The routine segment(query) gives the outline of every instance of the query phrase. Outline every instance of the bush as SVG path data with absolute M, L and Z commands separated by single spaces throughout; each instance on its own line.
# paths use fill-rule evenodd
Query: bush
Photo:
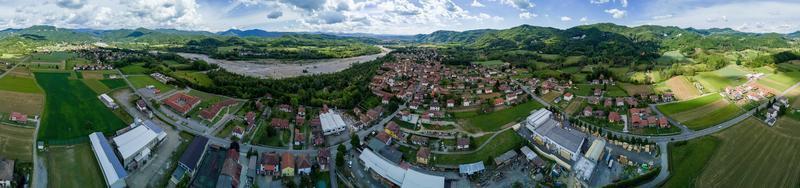
M 640 176 L 630 179 L 621 181 L 604 186 L 605 188 L 624 187 L 636 187 L 653 179 L 659 174 L 660 170 L 661 167 L 658 167 Z

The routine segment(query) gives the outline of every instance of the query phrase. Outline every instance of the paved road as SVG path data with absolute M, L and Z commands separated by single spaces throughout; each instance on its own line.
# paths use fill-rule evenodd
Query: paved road
M 658 176 L 651 181 L 640 186 L 643 187 L 649 188 L 654 187 L 658 187 L 662 182 L 666 181 L 669 177 L 669 160 L 669 156 L 667 153 L 668 148 L 667 144 L 669 144 L 666 142 L 658 142 L 657 144 L 662 152 L 660 156 L 659 156 L 661 168 L 659 173 Z

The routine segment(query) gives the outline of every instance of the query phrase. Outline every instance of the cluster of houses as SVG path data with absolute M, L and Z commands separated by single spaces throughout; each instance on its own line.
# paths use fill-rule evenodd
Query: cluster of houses
M 149 75 L 158 81 L 162 83 L 166 84 L 171 81 L 175 81 L 175 79 L 173 78 L 157 72 Z
M 397 142 L 416 145 L 418 148 L 416 155 L 416 162 L 419 164 L 429 164 L 429 160 L 431 156 L 430 141 L 429 137 L 414 134 L 410 134 L 403 132 L 398 124 L 390 120 L 383 129 L 385 130 L 377 132 L 375 136 L 368 141 L 369 148 L 388 158 L 397 163 L 400 163 L 400 156 L 392 156 L 400 153 L 385 150 L 391 150 L 392 143 Z M 470 139 L 466 137 L 456 138 L 456 144 L 455 148 L 458 150 L 468 150 L 470 147 Z
M 488 102 L 495 106 L 511 105 L 522 102 L 524 97 L 524 91 L 509 79 L 510 71 L 501 71 L 477 65 L 467 68 L 445 66 L 441 61 L 441 57 L 435 50 L 419 49 L 396 54 L 397 61 L 384 63 L 376 76 L 372 78 L 370 85 L 372 93 L 382 98 L 384 103 L 388 103 L 391 98 L 396 98 L 409 101 L 409 111 L 403 113 L 407 115 L 417 114 L 422 121 L 445 117 L 446 108 L 467 108 L 480 106 L 483 102 Z
M 777 119 L 782 108 L 789 108 L 790 105 L 787 97 L 783 96 L 781 96 L 776 99 L 777 100 L 771 104 L 773 105 L 768 106 L 765 117 L 766 117 L 765 121 L 769 126 L 773 126 L 777 120 Z
M 313 146 L 321 146 L 325 144 L 324 136 L 337 134 L 340 134 L 346 130 L 347 126 L 340 113 L 324 104 L 318 116 L 311 119 L 307 124 L 311 127 L 313 139 Z M 295 128 L 294 145 L 306 145 L 306 136 L 298 129 L 305 124 L 307 114 L 304 106 L 298 107 L 296 115 L 294 119 Z M 281 118 L 272 118 L 270 125 L 272 127 L 279 130 L 290 130 L 290 120 Z M 279 106 L 278 110 L 289 113 L 293 112 L 293 108 L 289 105 L 285 104 Z
M 266 152 L 260 154 L 260 159 L 255 170 L 258 175 L 278 177 L 289 177 L 297 175 L 310 175 L 312 166 L 316 164 L 319 168 L 320 171 L 327 171 L 329 170 L 328 166 L 331 160 L 331 152 L 327 149 L 319 149 L 316 157 L 312 159 L 311 156 L 303 154 L 295 155 L 289 152 L 280 153 L 274 152 Z
M 73 67 L 73 70 L 111 70 L 115 68 L 111 65 L 101 64 L 89 64 L 87 65 L 77 65 Z
M 369 127 L 380 120 L 380 119 L 383 115 L 384 110 L 382 106 L 379 105 L 370 109 L 365 112 L 363 112 L 361 108 L 357 107 L 353 109 L 353 114 L 354 112 L 355 116 L 359 118 L 359 121 L 357 125 L 354 125 L 355 128 L 360 129 L 364 128 L 365 127 Z M 384 99 L 384 104 L 388 104 L 388 99 Z
M 759 101 L 763 99 L 767 98 L 772 94 L 764 89 L 757 87 L 752 84 L 746 84 L 733 87 L 726 87 L 722 94 L 730 100 L 733 101 Z

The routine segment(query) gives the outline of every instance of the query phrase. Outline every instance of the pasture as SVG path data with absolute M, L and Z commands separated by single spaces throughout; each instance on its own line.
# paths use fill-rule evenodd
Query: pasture
M 49 146 L 47 151 L 39 155 L 45 158 L 45 165 L 47 168 L 47 182 L 51 185 L 58 185 L 57 187 L 73 188 L 96 187 L 96 188 L 105 187 L 105 184 L 101 170 L 91 148 L 91 144 L 86 143 L 68 146 Z
M 793 85 L 800 82 L 800 72 L 779 72 L 776 74 L 771 74 L 765 77 L 758 80 L 757 83 L 764 86 L 768 87 L 780 92 L 784 91 Z
M 16 68 L 1 78 L 0 79 L 0 90 L 20 92 L 27 93 L 42 93 L 42 89 L 37 85 L 35 80 L 31 77 L 26 75 L 30 74 L 26 69 Z
M 508 151 L 519 147 L 525 141 L 521 136 L 511 129 L 510 129 L 500 133 L 488 142 L 486 146 L 472 153 L 466 154 L 434 154 L 434 159 L 432 159 L 433 164 L 448 165 L 455 165 L 482 161 L 499 156 Z M 476 148 L 481 146 L 476 144 Z
M 466 118 L 459 121 L 465 130 L 471 132 L 490 132 L 495 131 L 510 123 L 523 119 L 529 115 L 532 111 L 543 107 L 543 105 L 531 99 L 530 101 L 508 108 L 501 110 Z
M 656 106 L 660 111 L 666 115 L 670 115 L 697 108 L 717 101 L 722 100 L 722 96 L 717 93 L 713 93 L 704 96 L 695 98 L 690 100 L 672 103 L 660 105 Z
M 72 58 L 66 60 L 65 65 L 66 70 L 73 70 L 74 67 L 78 65 L 87 65 L 92 63 L 92 62 L 86 59 L 82 58 Z
M 696 187 L 693 186 L 707 163 L 711 158 L 720 144 L 720 139 L 713 136 L 705 136 L 693 140 L 671 143 L 669 145 L 669 166 L 670 176 L 662 186 L 663 187 Z M 728 163 L 729 165 L 733 163 Z
M 18 112 L 30 115 L 37 115 L 41 114 L 44 104 L 44 95 L 40 94 L 26 93 L 7 91 L 0 90 L 0 99 L 0 112 L 10 113 L 13 112 Z
M 695 187 L 795 187 L 800 184 L 800 158 L 797 154 L 800 153 L 800 129 L 797 122 L 788 118 L 781 118 L 774 127 L 769 127 L 760 120 L 754 118 L 750 118 L 722 132 L 716 134 L 721 143 L 715 153 L 708 162 L 701 166 L 705 166 L 695 181 Z
M 700 95 L 700 91 L 690 82 L 683 76 L 677 76 L 670 79 L 665 82 L 666 86 L 674 95 L 677 99 L 684 100 L 693 98 Z
M 137 75 L 135 76 L 128 76 L 127 78 L 136 89 L 143 88 L 148 87 L 146 86 L 152 85 L 163 93 L 167 92 L 173 89 L 175 89 L 175 87 L 161 83 L 148 75 Z
M 4 124 L 0 123 L 0 156 L 7 158 L 29 162 L 32 161 L 32 150 L 33 142 L 32 140 L 35 129 L 31 128 L 25 128 L 14 126 Z
M 67 140 L 86 137 L 90 133 L 99 131 L 106 133 L 112 133 L 125 126 L 125 123 L 106 107 L 102 103 L 94 92 L 81 81 L 68 79 L 71 74 L 65 73 L 35 73 L 36 78 L 44 89 L 46 94 L 46 101 L 40 129 L 38 135 L 40 140 Z

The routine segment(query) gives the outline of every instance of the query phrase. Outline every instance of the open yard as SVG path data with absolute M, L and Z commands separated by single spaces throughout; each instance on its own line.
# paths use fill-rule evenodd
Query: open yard
M 720 141 L 717 137 L 711 136 L 707 136 L 687 141 L 672 143 L 669 146 L 669 166 L 670 176 L 662 186 L 662 187 L 675 188 L 695 187 L 693 182 L 695 182 L 707 163 L 714 154 Z M 727 165 L 733 164 L 732 162 Z
M 44 157 L 47 170 L 47 183 L 56 187 L 73 188 L 83 188 L 106 187 L 101 170 L 91 148 L 91 144 L 86 143 L 68 146 L 50 146 L 47 152 L 43 152 L 40 156 Z
M 511 129 L 509 129 L 496 136 L 484 147 L 472 153 L 466 154 L 434 154 L 435 160 L 433 160 L 433 164 L 448 165 L 454 165 L 477 162 L 478 161 L 484 161 L 491 158 L 492 159 L 510 150 L 515 149 L 525 140 L 521 136 Z M 479 145 L 474 146 L 479 148 Z
M 690 99 L 699 95 L 700 95 L 700 91 L 690 82 L 688 81 L 686 77 L 682 76 L 677 76 L 665 81 L 666 85 L 674 95 L 677 99 L 683 100 Z
M 127 79 L 131 82 L 134 87 L 138 89 L 140 88 L 144 88 L 150 85 L 152 85 L 158 89 L 163 93 L 167 92 L 173 89 L 175 89 L 175 87 L 161 83 L 148 75 L 138 75 L 134 76 L 128 76 Z
M 112 133 L 125 126 L 125 123 L 106 107 L 102 103 L 94 92 L 81 81 L 68 79 L 70 74 L 66 73 L 36 73 L 36 78 L 44 89 L 46 94 L 46 102 L 39 134 L 39 140 L 71 140 L 85 137 L 90 133 L 99 131 L 106 133 Z
M 461 120 L 463 128 L 467 131 L 472 132 L 489 132 L 498 130 L 505 125 L 523 119 L 529 115 L 532 111 L 543 107 L 543 105 L 531 100 L 525 103 L 505 109 L 475 116 L 464 119 Z
M 23 93 L 19 92 L 4 91 L 0 90 L 0 108 L 0 112 L 10 113 L 13 112 L 17 112 L 24 113 L 30 115 L 37 115 L 41 114 L 44 104 L 44 94 Z
M 32 161 L 32 152 L 33 142 L 32 140 L 35 129 L 31 128 L 24 128 L 15 126 L 7 125 L 0 123 L 0 156 L 7 158 L 29 162 Z
M 770 127 L 755 118 L 750 118 L 726 130 L 715 135 L 721 142 L 709 161 L 705 163 L 704 168 L 695 181 L 695 187 L 797 187 L 800 183 L 800 155 L 796 155 L 800 152 L 800 127 L 796 121 L 785 118 L 778 122 L 775 127 Z

